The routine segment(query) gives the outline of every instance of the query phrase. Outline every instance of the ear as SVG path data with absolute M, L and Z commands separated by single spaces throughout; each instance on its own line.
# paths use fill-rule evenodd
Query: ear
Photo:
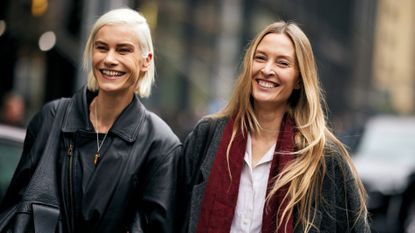
M 148 70 L 150 66 L 153 55 L 153 54 L 149 52 L 145 58 L 144 58 L 142 63 L 141 66 L 141 71 L 148 71 Z

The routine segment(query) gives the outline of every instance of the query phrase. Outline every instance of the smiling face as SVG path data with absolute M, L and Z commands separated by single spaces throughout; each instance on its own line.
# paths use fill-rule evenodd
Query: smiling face
M 134 93 L 138 80 L 142 72 L 148 71 L 149 60 L 151 59 L 151 55 L 146 58 L 144 58 L 139 46 L 138 37 L 133 27 L 128 25 L 105 25 L 97 31 L 93 45 L 92 60 L 93 73 L 97 81 L 100 91 L 109 93 L 122 92 Z
M 260 107 L 265 107 L 274 109 L 286 106 L 293 90 L 299 87 L 299 73 L 297 67 L 295 52 L 293 44 L 289 37 L 284 34 L 270 33 L 263 37 L 255 52 L 252 63 L 252 93 L 255 108 Z

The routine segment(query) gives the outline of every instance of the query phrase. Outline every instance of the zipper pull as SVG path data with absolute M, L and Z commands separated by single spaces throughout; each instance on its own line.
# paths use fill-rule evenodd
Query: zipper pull
M 70 144 L 68 150 L 67 149 L 67 154 L 68 156 L 72 156 L 73 154 L 73 144 Z

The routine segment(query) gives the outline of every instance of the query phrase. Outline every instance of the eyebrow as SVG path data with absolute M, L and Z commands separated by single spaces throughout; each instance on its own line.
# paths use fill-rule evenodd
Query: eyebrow
M 119 47 L 127 46 L 130 47 L 134 47 L 134 48 L 137 46 L 133 45 L 135 44 L 124 42 L 120 43 L 117 43 L 116 46 Z M 94 45 L 98 44 L 102 44 L 106 45 L 109 44 L 103 41 L 97 40 L 94 43 Z
M 254 53 L 255 54 L 259 53 L 263 54 L 267 54 L 266 53 L 260 50 L 256 49 Z
M 295 61 L 296 59 L 296 58 L 289 55 L 284 55 L 282 54 L 281 56 L 281 54 L 276 57 L 278 58 L 283 58 L 291 61 Z M 254 54 L 254 55 L 259 54 L 267 55 L 267 52 L 257 49 Z

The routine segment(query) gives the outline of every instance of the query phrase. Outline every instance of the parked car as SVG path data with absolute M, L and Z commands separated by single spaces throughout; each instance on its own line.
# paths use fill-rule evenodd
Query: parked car
M 372 227 L 374 232 L 385 233 L 415 233 L 415 117 L 378 116 L 369 120 L 366 125 L 362 138 L 353 159 L 359 174 L 368 192 L 368 208 L 372 218 Z
M 21 155 L 23 147 L 23 143 L 25 136 L 25 130 L 21 128 L 13 127 L 4 125 L 0 125 L 0 200 L 2 200 L 4 194 L 9 184 L 13 174 Z

